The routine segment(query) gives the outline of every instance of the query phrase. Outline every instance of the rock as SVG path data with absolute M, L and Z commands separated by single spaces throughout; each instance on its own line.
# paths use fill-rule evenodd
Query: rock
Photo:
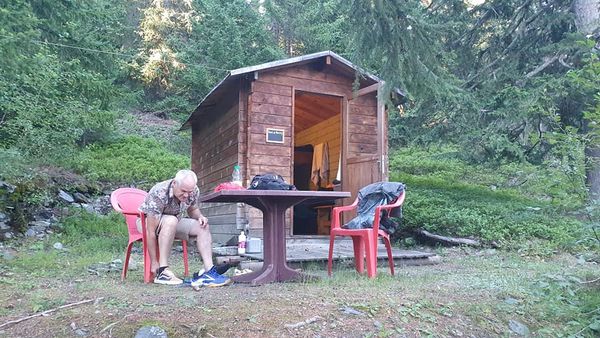
M 4 222 L 2 221 L 0 221 L 0 232 L 9 232 L 11 229 L 11 227 Z
M 58 196 L 63 200 L 68 203 L 74 203 L 75 201 L 75 200 L 72 195 L 62 190 L 59 190 L 59 192 Z
M 353 308 L 348 306 L 342 308 L 339 310 L 343 312 L 342 313 L 346 314 L 362 316 L 366 315 L 364 313 Z
M 524 324 L 518 321 L 514 320 L 509 320 L 509 326 L 510 330 L 517 334 L 521 336 L 528 336 L 530 332 L 527 326 Z
M 2 234 L 4 239 L 10 239 L 14 237 L 14 233 L 10 232 L 7 232 Z
M 5 222 L 9 221 L 9 216 L 7 214 L 0 212 L 0 222 Z
M 51 223 L 47 221 L 34 221 L 28 223 L 29 227 L 36 228 L 36 229 L 45 230 L 45 228 L 46 228 L 50 227 Z
M 6 192 L 12 193 L 15 191 L 16 187 L 16 186 L 13 185 L 3 181 L 0 181 L 0 189 L 3 190 L 8 191 Z
M 96 211 L 92 205 L 85 203 L 80 203 L 79 206 L 87 212 L 92 214 L 95 213 L 96 213 Z
M 81 193 L 77 192 L 73 194 L 73 199 L 74 197 L 75 202 L 82 203 L 90 204 L 90 199 L 86 196 Z
M 167 334 L 162 328 L 155 326 L 145 326 L 141 328 L 136 332 L 135 338 L 167 338 Z
M 0 257 L 8 261 L 14 259 L 16 256 L 17 251 L 15 249 L 9 248 L 4 249 L 0 250 Z
M 57 242 L 53 244 L 53 248 L 57 250 L 63 250 L 64 248 L 62 243 L 58 242 Z
M 35 237 L 36 235 L 36 234 L 35 230 L 30 228 L 30 229 L 27 230 L 25 234 L 26 237 Z

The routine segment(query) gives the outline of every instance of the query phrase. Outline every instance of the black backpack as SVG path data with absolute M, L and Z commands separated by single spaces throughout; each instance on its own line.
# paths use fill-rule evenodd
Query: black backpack
M 254 176 L 252 180 L 248 189 L 253 190 L 296 190 L 295 186 L 286 182 L 281 175 L 274 173 L 265 173 L 267 174 L 258 175 Z

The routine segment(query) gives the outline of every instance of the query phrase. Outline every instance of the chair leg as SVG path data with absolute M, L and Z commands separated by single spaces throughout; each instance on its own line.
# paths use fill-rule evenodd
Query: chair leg
M 377 237 L 373 238 L 376 234 L 374 236 L 372 232 L 369 232 L 366 237 L 364 241 L 365 245 L 366 258 L 367 264 L 367 274 L 369 278 L 375 278 L 377 274 L 377 241 L 376 243 Z
M 391 244 L 390 239 L 387 237 L 383 237 L 384 244 L 386 248 L 391 275 L 394 276 L 395 273 L 394 268 L 394 261 L 392 253 Z
M 328 263 L 328 276 L 331 276 L 332 274 L 332 260 L 334 243 L 335 239 L 335 235 L 331 233 L 330 238 L 329 248 Z
M 183 240 L 182 242 L 183 252 L 184 270 L 184 276 L 189 276 L 188 261 L 188 256 L 187 241 Z
M 354 253 L 356 271 L 359 273 L 363 273 L 364 271 L 364 266 L 365 248 L 364 241 L 362 236 L 352 236 Z
M 124 281 L 127 275 L 128 266 L 131 252 L 131 249 L 134 242 L 130 242 L 127 247 L 126 249 L 125 256 L 125 260 L 123 265 L 122 276 L 122 281 Z

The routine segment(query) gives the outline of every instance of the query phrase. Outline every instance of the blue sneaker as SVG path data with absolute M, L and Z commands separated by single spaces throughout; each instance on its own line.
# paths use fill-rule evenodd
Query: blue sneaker
M 209 271 L 205 272 L 200 275 L 194 274 L 191 283 L 191 287 L 198 288 L 202 286 L 213 287 L 225 286 L 231 284 L 232 280 L 228 277 L 222 275 L 218 273 L 214 265 Z

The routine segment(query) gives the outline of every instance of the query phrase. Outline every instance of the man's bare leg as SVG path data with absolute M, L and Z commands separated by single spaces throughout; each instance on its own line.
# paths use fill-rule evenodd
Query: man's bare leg
M 209 271 L 213 267 L 212 246 L 212 237 L 210 232 L 209 225 L 201 226 L 198 222 L 198 226 L 194 226 L 190 232 L 190 236 L 195 236 L 198 252 L 200 253 L 205 271 Z
M 158 262 L 160 267 L 168 266 L 168 263 L 172 247 L 176 232 L 176 228 L 178 221 L 177 217 L 169 215 L 163 215 L 161 219 L 161 225 L 160 232 L 158 236 L 158 240 L 159 260 Z

